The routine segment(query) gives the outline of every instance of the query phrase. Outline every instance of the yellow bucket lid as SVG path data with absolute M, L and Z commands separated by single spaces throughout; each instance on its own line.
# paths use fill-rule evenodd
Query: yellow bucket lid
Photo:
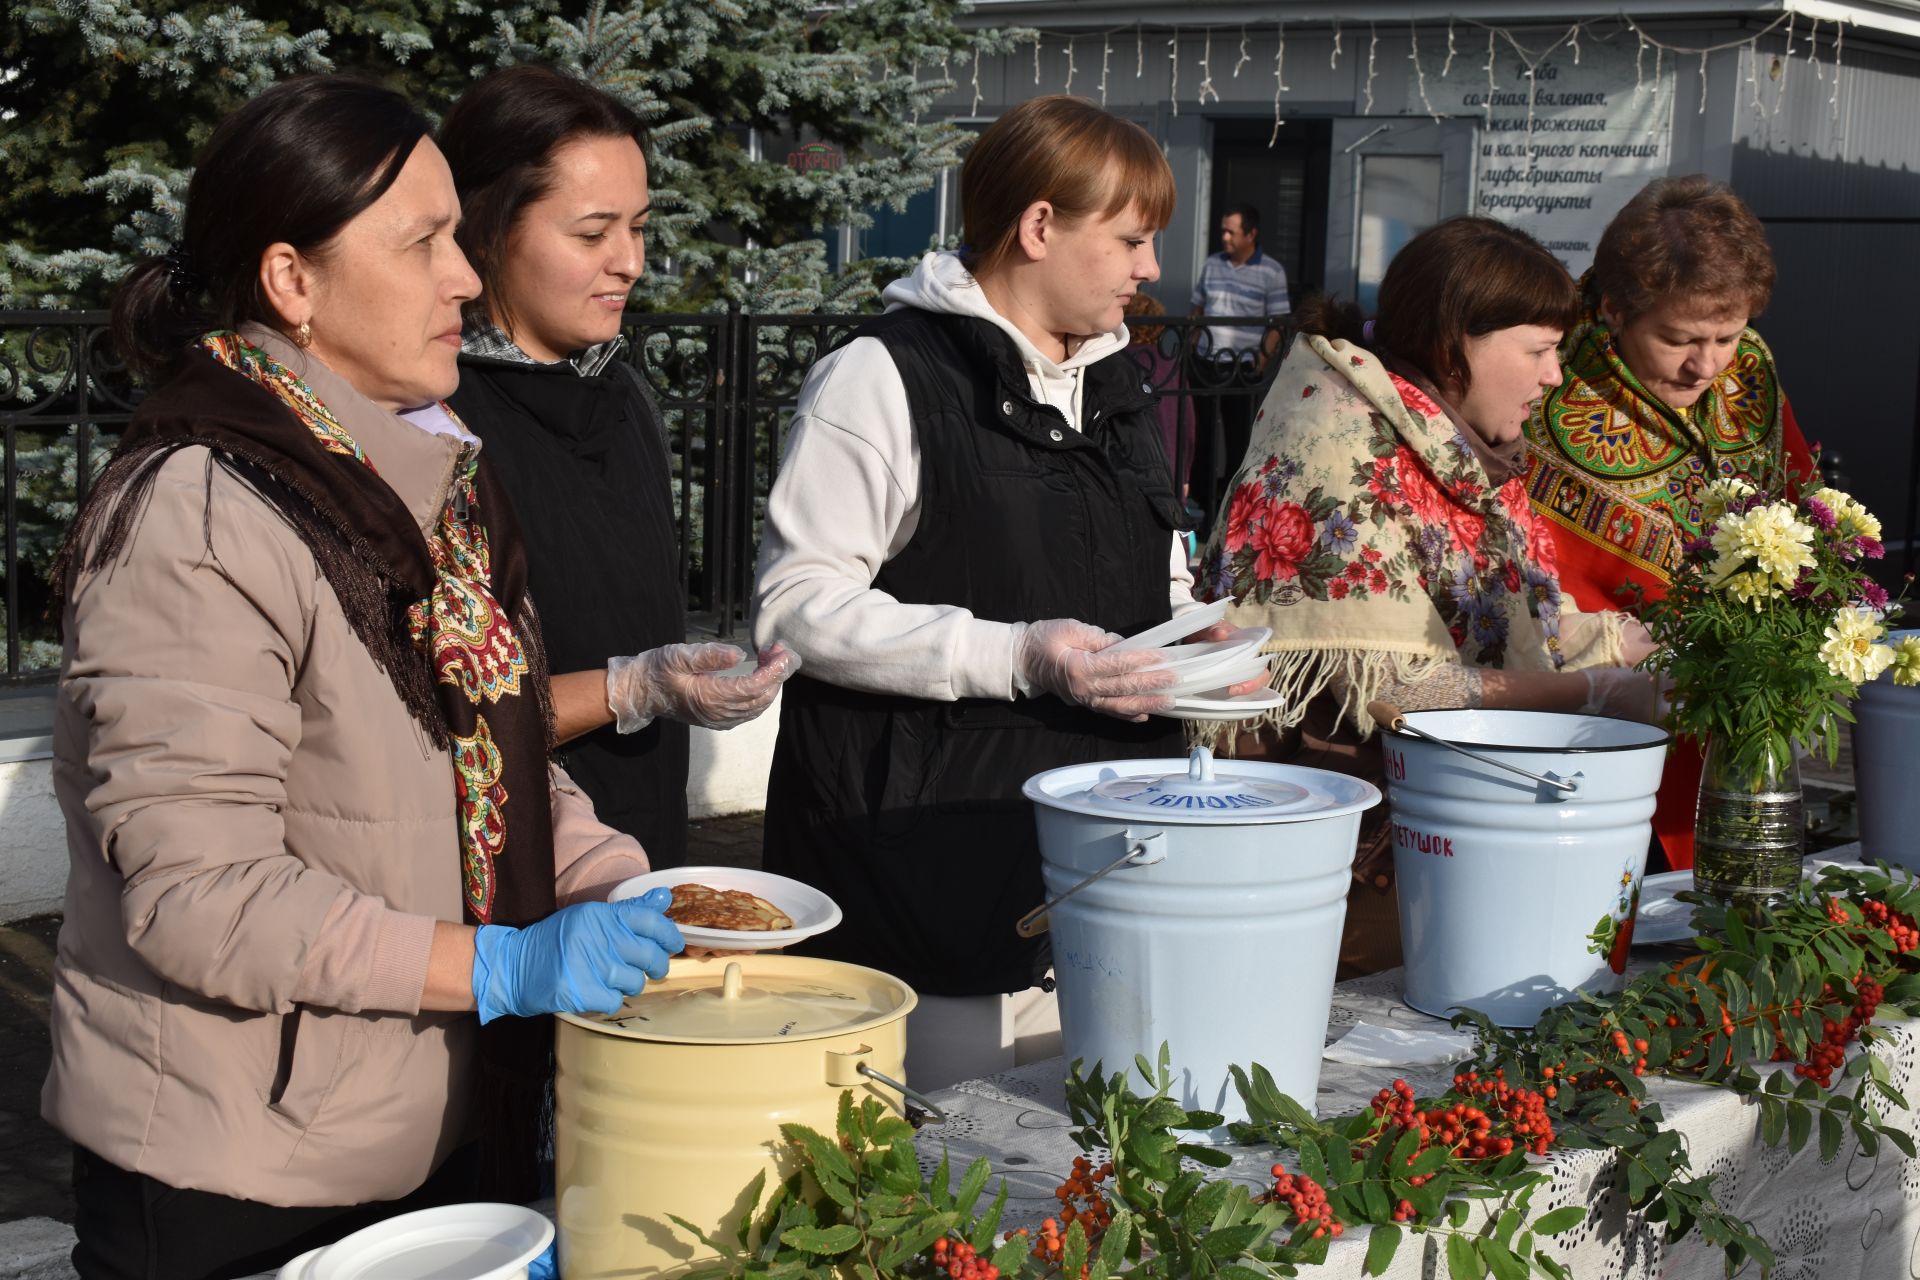
M 917 995 L 903 982 L 878 970 L 819 958 L 759 953 L 701 957 L 675 957 L 665 979 L 651 983 L 613 1015 L 558 1016 L 591 1031 L 643 1040 L 695 1044 L 757 1044 L 780 1043 L 848 1034 L 902 1017 L 917 1004 Z

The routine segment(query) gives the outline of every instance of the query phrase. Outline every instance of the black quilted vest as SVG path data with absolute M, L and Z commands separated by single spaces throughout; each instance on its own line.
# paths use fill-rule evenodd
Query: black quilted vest
M 883 969 L 927 994 L 958 996 L 1011 992 L 1031 986 L 1049 963 L 1044 939 L 1021 940 L 1013 924 L 1043 898 L 1032 805 L 1020 795 L 1024 780 L 1045 769 L 1097 760 L 1182 754 L 1180 727 L 1163 718 L 1136 725 L 1045 697 L 939 702 L 845 690 L 810 679 L 803 673 L 788 682 L 769 786 L 764 866 L 818 886 L 842 905 L 845 922 L 810 943 L 810 952 Z M 873 585 L 905 604 L 960 604 L 982 619 L 1007 622 L 1072 617 L 1125 634 L 1169 618 L 1167 556 L 1180 516 L 1159 439 L 1153 394 L 1123 351 L 1084 370 L 1082 433 L 1057 410 L 1034 400 L 1016 346 L 999 328 L 979 319 L 903 309 L 888 313 L 860 331 L 885 343 L 905 385 L 921 461 L 919 523 L 907 545 L 882 567 Z

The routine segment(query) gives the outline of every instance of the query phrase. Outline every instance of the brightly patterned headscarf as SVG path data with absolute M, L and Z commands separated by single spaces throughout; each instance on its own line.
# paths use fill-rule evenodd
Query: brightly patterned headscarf
M 1566 336 L 1561 347 L 1564 382 L 1545 396 L 1526 426 L 1531 462 L 1525 485 L 1535 506 L 1585 558 L 1597 554 L 1618 562 L 1600 576 L 1636 579 L 1656 590 L 1670 578 L 1685 542 L 1702 534 L 1701 494 L 1710 482 L 1730 476 L 1749 480 L 1781 462 L 1789 414 L 1768 347 L 1750 327 L 1741 334 L 1731 364 L 1688 411 L 1676 410 L 1646 390 L 1616 350 L 1613 332 L 1596 310 Z M 1806 478 L 1812 474 L 1812 463 L 1796 431 L 1786 459 Z
M 1267 721 L 1280 729 L 1298 723 L 1312 697 L 1334 684 L 1362 732 L 1372 729 L 1365 705 L 1388 682 L 1416 683 L 1447 663 L 1526 671 L 1615 663 L 1621 655 L 1616 615 L 1580 615 L 1573 626 L 1558 584 L 1551 541 L 1534 517 L 1518 479 L 1497 486 L 1443 407 L 1364 348 L 1303 334 L 1290 351 L 1256 419 L 1251 446 L 1232 487 L 1229 505 L 1202 558 L 1200 594 L 1234 599 L 1231 622 L 1273 628 L 1267 651 L 1282 654 L 1273 681 L 1288 702 Z

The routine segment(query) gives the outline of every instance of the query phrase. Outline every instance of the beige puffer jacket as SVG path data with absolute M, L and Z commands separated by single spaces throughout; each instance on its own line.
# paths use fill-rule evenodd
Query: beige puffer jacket
M 169 1184 L 285 1206 L 350 1204 L 399 1197 L 414 1189 L 462 1137 L 475 1016 L 419 1012 L 434 921 L 461 920 L 460 870 L 451 759 L 428 741 L 356 637 L 302 540 L 252 488 L 191 446 L 166 457 L 124 554 L 109 568 L 79 576 L 70 597 L 55 729 L 55 787 L 67 821 L 71 865 L 52 1001 L 53 1066 L 42 1097 L 46 1119 L 100 1157 Z M 247 334 L 302 376 L 356 438 L 425 530 L 442 510 L 462 444 L 394 417 L 274 334 Z M 647 866 L 638 844 L 594 820 L 589 802 L 554 770 L 555 871 L 561 903 L 596 897 Z

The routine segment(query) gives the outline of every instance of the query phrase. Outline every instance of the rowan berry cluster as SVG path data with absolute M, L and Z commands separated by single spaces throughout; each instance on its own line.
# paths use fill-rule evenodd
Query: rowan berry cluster
M 1058 1219 L 1050 1217 L 1042 1223 L 1040 1233 L 1030 1252 L 1031 1256 L 1043 1262 L 1057 1266 L 1063 1264 L 1066 1240 L 1062 1226 Z M 1004 1239 L 1011 1240 L 1016 1237 L 1027 1238 L 1033 1234 L 1027 1227 L 1005 1232 Z M 1082 1264 L 1078 1280 L 1087 1280 L 1091 1266 Z
M 1075 1156 L 1070 1175 L 1054 1192 L 1061 1205 L 1060 1220 L 1063 1227 L 1078 1220 L 1090 1241 L 1096 1241 L 1111 1222 L 1112 1208 L 1099 1186 L 1114 1172 L 1111 1160 L 1096 1168 L 1086 1156 Z
M 1884 988 L 1871 978 L 1861 977 L 1855 981 L 1855 1004 L 1838 1022 L 1831 1017 L 1823 1018 L 1823 1039 L 1811 1046 L 1806 1060 L 1795 1065 L 1793 1074 L 1814 1081 L 1823 1088 L 1831 1088 L 1833 1073 L 1844 1065 L 1847 1046 L 1873 1018 L 1884 996 Z M 1776 1060 L 1787 1060 L 1792 1055 L 1782 1047 L 1774 1055 Z M 1825 1004 L 1833 1013 L 1839 1013 L 1840 1001 Z M 1822 991 L 1832 992 L 1829 983 Z
M 1920 930 L 1913 919 L 1905 914 L 1894 910 L 1885 903 L 1875 899 L 1868 899 L 1860 905 L 1866 923 L 1886 933 L 1895 950 L 1902 953 L 1913 951 L 1920 946 Z
M 1610 1040 L 1618 1053 L 1631 1061 L 1633 1075 L 1644 1076 L 1648 1065 L 1646 1054 L 1649 1048 L 1649 1042 L 1642 1038 L 1629 1039 L 1625 1032 L 1617 1028 L 1611 1032 Z M 1731 1019 L 1722 1009 L 1723 1029 L 1728 1038 L 1734 1034 Z
M 1478 1071 L 1455 1074 L 1453 1090 L 1465 1100 L 1421 1110 L 1410 1085 L 1402 1078 L 1377 1093 L 1370 1106 L 1386 1123 L 1378 1140 L 1396 1144 L 1401 1135 L 1412 1130 L 1420 1141 L 1409 1163 L 1430 1146 L 1440 1146 L 1459 1158 L 1470 1160 L 1499 1159 L 1519 1149 L 1544 1155 L 1554 1142 L 1554 1131 L 1546 1109 L 1546 1097 L 1538 1091 L 1510 1086 L 1503 1068 L 1483 1077 Z M 1424 1177 L 1416 1175 L 1408 1179 L 1412 1186 L 1423 1185 Z
M 1310 1229 L 1311 1238 L 1338 1237 L 1343 1234 L 1344 1226 L 1332 1213 L 1324 1188 L 1313 1179 L 1303 1174 L 1290 1173 L 1283 1165 L 1276 1164 L 1270 1169 L 1275 1182 L 1269 1197 L 1273 1202 L 1287 1205 L 1301 1229 Z
M 999 1280 L 1001 1273 L 988 1259 L 978 1254 L 971 1244 L 942 1237 L 933 1242 L 928 1255 L 936 1273 L 945 1275 L 950 1280 Z

